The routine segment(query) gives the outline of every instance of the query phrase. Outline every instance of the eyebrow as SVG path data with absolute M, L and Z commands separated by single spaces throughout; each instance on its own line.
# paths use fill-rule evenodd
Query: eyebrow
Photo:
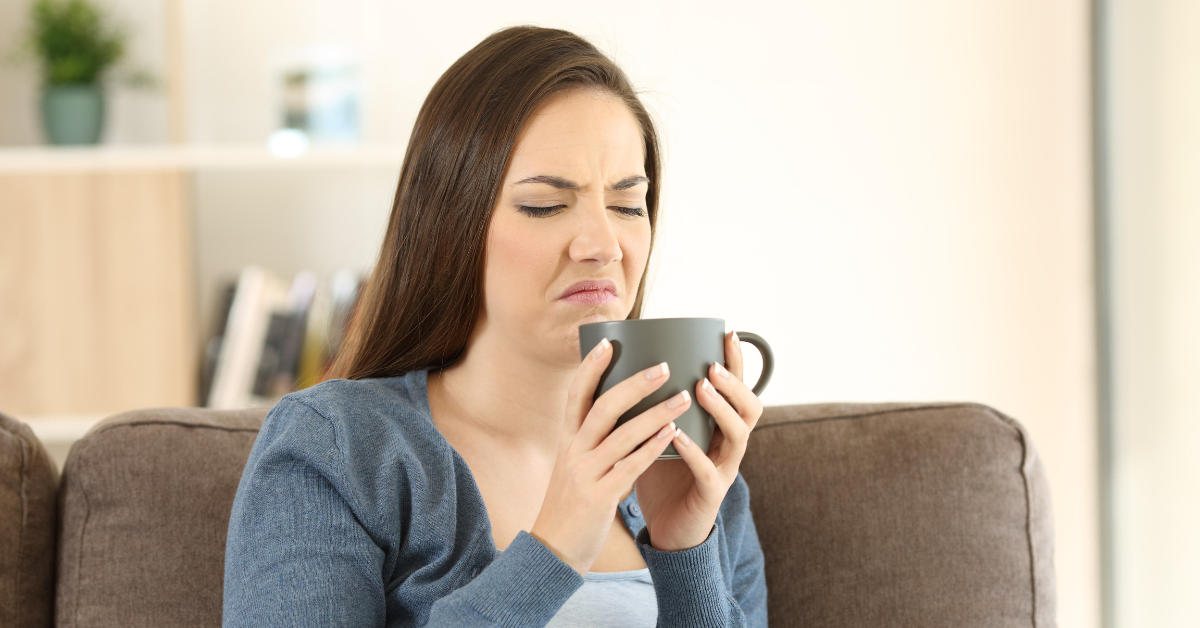
M 513 184 L 516 185 L 531 183 L 538 183 L 547 184 L 559 189 L 566 189 L 580 192 L 582 188 L 576 183 L 560 177 L 545 175 L 537 175 L 539 176 L 529 177 Z M 644 176 L 637 175 L 626 177 L 607 189 L 611 191 L 619 191 L 628 189 L 642 183 L 647 183 L 651 180 Z

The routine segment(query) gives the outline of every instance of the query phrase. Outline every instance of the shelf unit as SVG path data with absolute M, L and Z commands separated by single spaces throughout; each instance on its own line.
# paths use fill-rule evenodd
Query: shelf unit
M 194 403 L 197 364 L 193 209 L 188 191 L 191 175 L 206 172 L 331 171 L 366 168 L 399 170 L 405 147 L 394 145 L 315 146 L 297 158 L 273 156 L 264 144 L 217 145 L 60 147 L 0 147 L 0 410 L 28 422 L 56 456 L 65 456 L 68 446 L 104 417 L 123 410 L 159 406 L 186 406 Z

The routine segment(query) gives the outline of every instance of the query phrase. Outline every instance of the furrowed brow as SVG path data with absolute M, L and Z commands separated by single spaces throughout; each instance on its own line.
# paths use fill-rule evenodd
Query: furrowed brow
M 558 189 L 566 189 L 576 191 L 583 190 L 579 184 L 561 177 L 546 175 L 537 175 L 539 176 L 529 177 L 513 184 L 516 185 L 534 183 L 538 183 L 550 185 Z M 608 188 L 611 191 L 619 191 L 629 189 L 641 183 L 649 183 L 649 178 L 638 175 L 624 178 Z
M 554 187 L 558 189 L 567 189 L 575 191 L 581 191 L 581 187 L 576 183 L 560 177 L 545 175 L 537 175 L 539 176 L 530 177 L 517 182 L 514 185 L 537 183 L 546 184 Z
M 638 175 L 640 176 L 633 176 L 627 177 L 618 182 L 609 189 L 615 191 L 626 190 L 642 183 L 649 183 L 650 180 L 647 177 Z

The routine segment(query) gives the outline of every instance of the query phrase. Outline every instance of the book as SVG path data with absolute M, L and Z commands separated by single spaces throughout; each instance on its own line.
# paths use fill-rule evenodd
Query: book
M 316 274 L 310 271 L 302 271 L 294 277 L 284 308 L 271 312 L 266 334 L 252 389 L 252 403 L 267 403 L 286 394 L 294 389 L 298 375 L 300 358 L 305 337 L 307 316 L 315 294 L 318 282 Z
M 287 284 L 272 272 L 257 266 L 249 266 L 241 271 L 222 337 L 206 406 L 212 408 L 243 408 L 253 405 L 252 392 L 262 356 L 272 312 L 285 306 L 289 292 Z
M 304 339 L 300 357 L 297 379 L 294 387 L 298 390 L 314 385 L 322 381 L 323 375 L 332 356 L 328 350 L 332 320 L 332 303 L 328 282 L 321 282 L 316 290 L 306 319 Z
M 238 408 L 272 405 L 283 395 L 315 384 L 327 378 L 331 364 L 340 347 L 357 303 L 363 277 L 351 270 L 340 270 L 325 281 L 309 270 L 296 273 L 289 285 L 274 273 L 257 266 L 242 269 L 237 281 L 224 287 L 214 331 L 207 344 L 200 374 L 200 403 L 209 408 Z
M 202 362 L 197 390 L 198 396 L 197 402 L 199 406 L 207 406 L 208 400 L 224 334 L 233 300 L 236 293 L 237 281 L 228 281 L 219 291 L 217 314 L 214 319 L 214 331 L 205 344 L 202 353 Z
M 330 284 L 332 310 L 331 315 L 327 365 L 337 356 L 352 318 L 353 311 L 357 304 L 358 297 L 363 280 L 358 274 L 348 270 L 341 270 L 333 275 Z

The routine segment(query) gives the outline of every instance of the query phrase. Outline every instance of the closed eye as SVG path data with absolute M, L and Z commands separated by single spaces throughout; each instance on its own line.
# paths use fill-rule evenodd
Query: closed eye
M 533 217 L 545 217 L 557 213 L 560 209 L 568 207 L 565 205 L 561 205 L 541 207 L 518 205 L 519 211 Z M 610 206 L 609 209 L 614 209 L 625 215 L 633 217 L 640 217 L 645 216 L 645 212 L 643 208 L 639 207 L 632 207 Z
M 519 205 L 519 209 L 521 212 L 534 217 L 541 217 L 550 215 L 558 212 L 556 211 L 567 206 L 565 205 L 560 205 L 544 207 L 538 207 Z

